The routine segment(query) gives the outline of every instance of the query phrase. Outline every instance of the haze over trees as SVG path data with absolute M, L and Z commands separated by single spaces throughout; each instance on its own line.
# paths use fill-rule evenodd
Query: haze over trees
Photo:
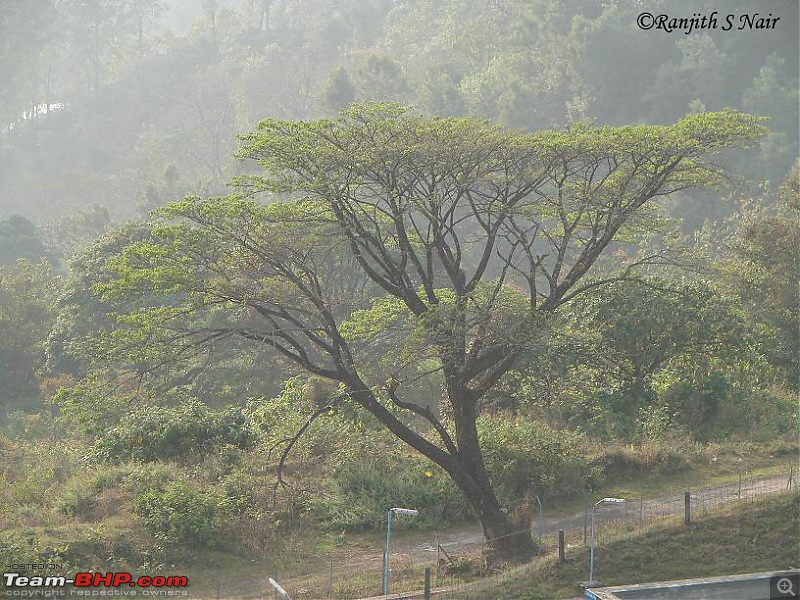
M 31 5 L 14 0 L 6 3 L 2 23 L 0 123 L 0 219 L 18 213 L 40 226 L 92 204 L 103 204 L 117 221 L 137 216 L 187 193 L 219 193 L 240 167 L 232 158 L 236 133 L 247 132 L 263 118 L 308 119 L 331 116 L 354 100 L 409 102 L 428 115 L 486 117 L 502 125 L 533 130 L 564 126 L 581 119 L 594 119 L 599 124 L 672 124 L 690 111 L 733 109 L 770 117 L 768 139 L 755 154 L 735 162 L 736 171 L 756 184 L 768 180 L 774 193 L 797 157 L 797 8 L 792 1 L 773 3 L 773 13 L 781 19 L 775 31 L 705 31 L 689 36 L 639 30 L 634 23 L 639 10 L 635 3 L 583 1 L 563 6 L 556 2 L 394 2 L 383 0 L 339 2 L 220 0 L 203 4 L 157 0 L 44 0 Z M 704 196 L 702 214 L 680 213 L 696 228 L 709 216 L 716 219 L 730 209 Z M 674 14 L 699 11 L 697 4 L 682 2 L 654 3 L 651 10 Z M 752 2 L 728 2 L 725 10 L 738 14 L 752 9 Z

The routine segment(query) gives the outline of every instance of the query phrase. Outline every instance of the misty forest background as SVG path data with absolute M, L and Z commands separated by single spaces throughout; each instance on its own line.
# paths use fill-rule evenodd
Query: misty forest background
M 732 182 L 721 189 L 683 191 L 667 197 L 659 228 L 646 243 L 684 249 L 673 264 L 642 271 L 642 284 L 616 285 L 567 307 L 551 334 L 488 394 L 479 428 L 489 470 L 503 502 L 524 512 L 536 495 L 549 500 L 578 494 L 622 474 L 666 473 L 731 452 L 796 453 L 799 337 L 800 209 L 798 198 L 798 7 L 795 1 L 699 3 L 721 13 L 770 12 L 781 18 L 775 30 L 672 32 L 638 30 L 639 11 L 691 16 L 699 2 L 496 0 L 314 0 L 0 0 L 0 474 L 0 552 L 6 564 L 52 545 L 68 564 L 108 568 L 108 552 L 118 564 L 138 567 L 167 554 L 215 545 L 255 553 L 306 527 L 335 531 L 381 527 L 387 503 L 413 502 L 426 516 L 411 526 L 463 520 L 466 503 L 445 475 L 347 404 L 317 419 L 290 458 L 289 487 L 274 487 L 277 450 L 337 389 L 301 373 L 269 350 L 247 351 L 231 346 L 162 367 L 156 377 L 139 378 L 102 347 L 114 307 L 94 292 L 108 277 L 106 261 L 148 231 L 152 210 L 190 194 L 224 195 L 228 182 L 253 166 L 233 158 L 241 135 L 267 117 L 302 121 L 334 116 L 355 101 L 390 101 L 410 105 L 425 115 L 478 117 L 526 131 L 561 128 L 585 119 L 598 125 L 671 124 L 690 113 L 735 109 L 768 118 L 768 134 L 757 149 L 724 156 Z M 420 402 L 436 405 L 439 389 L 418 389 Z M 603 269 L 614 270 L 626 253 L 604 257 Z M 123 530 L 124 516 L 144 525 L 135 535 Z

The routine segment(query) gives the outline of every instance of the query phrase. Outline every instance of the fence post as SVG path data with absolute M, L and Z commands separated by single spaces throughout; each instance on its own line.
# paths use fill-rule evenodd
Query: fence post
M 684 497 L 684 501 L 685 517 L 684 521 L 686 526 L 689 526 L 691 521 L 691 506 L 690 508 L 691 500 L 691 496 L 690 491 L 686 490 Z
M 383 553 L 382 569 L 381 578 L 381 588 L 384 595 L 387 594 L 386 588 L 388 566 L 387 561 L 387 550 L 384 546 Z
M 563 529 L 559 529 L 558 536 L 558 550 L 559 562 L 565 562 L 565 533 Z
M 643 523 L 643 495 L 641 490 L 640 488 L 639 497 L 639 515 L 640 527 Z
M 431 600 L 431 567 L 425 567 L 424 578 L 424 600 Z
M 441 562 L 440 553 L 440 547 L 438 535 L 438 531 L 435 536 L 436 542 L 437 553 L 436 564 L 436 579 L 437 585 L 439 585 L 440 579 L 440 560 Z

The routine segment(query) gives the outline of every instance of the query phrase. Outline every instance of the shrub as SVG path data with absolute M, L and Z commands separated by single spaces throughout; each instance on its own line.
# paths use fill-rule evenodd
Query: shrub
M 554 429 L 540 422 L 498 414 L 482 416 L 477 423 L 487 468 L 499 495 L 512 503 L 537 495 L 549 498 L 572 496 L 585 487 L 592 477 L 592 470 L 582 450 L 589 442 L 579 433 Z
M 176 464 L 170 464 L 156 463 L 154 464 L 136 464 L 120 465 L 120 469 L 127 468 L 128 471 L 122 483 L 122 487 L 133 495 L 146 491 L 163 488 L 169 483 L 179 480 L 182 476 L 182 471 Z
M 231 511 L 226 499 L 213 490 L 197 491 L 183 481 L 174 481 L 166 484 L 162 490 L 153 488 L 142 491 L 134 497 L 132 508 L 134 513 L 140 516 L 148 530 L 159 539 L 168 544 L 197 544 L 211 547 L 218 544 Z
M 97 502 L 96 492 L 93 486 L 86 485 L 86 482 L 79 478 L 74 478 L 60 488 L 54 504 L 56 509 L 60 512 L 68 516 L 75 517 L 85 520 L 92 520 L 94 517 L 94 512 Z
M 686 447 L 686 443 L 691 444 L 691 441 L 673 438 L 669 440 L 649 440 L 637 445 L 617 446 L 607 446 L 604 452 L 592 460 L 592 464 L 601 470 L 605 478 L 612 481 L 634 476 L 651 475 L 663 475 L 677 472 L 688 467 L 690 462 L 688 457 L 690 453 Z
M 469 512 L 462 496 L 445 473 L 420 455 L 402 453 L 396 444 L 380 447 L 365 449 L 361 457 L 343 455 L 344 460 L 333 469 L 333 493 L 327 495 L 315 494 L 311 499 L 311 509 L 329 529 L 355 529 L 384 528 L 386 521 L 386 513 L 390 507 L 403 506 L 420 510 L 420 515 L 406 524 L 411 527 L 422 527 L 437 523 L 458 521 L 468 516 Z
M 243 449 L 252 449 L 256 438 L 245 411 L 240 408 L 231 408 L 219 411 L 210 409 L 197 400 L 191 400 L 173 408 L 149 407 L 130 413 L 123 418 L 119 426 L 102 435 L 94 444 L 93 455 L 101 460 L 137 460 L 147 462 L 172 459 L 192 462 L 200 460 L 223 444 Z
M 45 438 L 50 437 L 56 433 L 56 426 L 52 418 L 45 414 L 39 413 L 28 413 L 21 411 L 14 411 L 5 415 L 5 423 L 3 423 L 3 430 L 9 437 L 22 439 L 28 441 L 39 440 Z

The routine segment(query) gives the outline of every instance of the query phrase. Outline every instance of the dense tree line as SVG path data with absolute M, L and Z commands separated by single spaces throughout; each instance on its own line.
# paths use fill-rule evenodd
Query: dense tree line
M 487 117 L 504 125 L 532 130 L 563 126 L 584 118 L 602 124 L 671 123 L 690 112 L 729 107 L 771 117 L 769 139 L 755 155 L 738 160 L 736 170 L 755 184 L 770 181 L 773 193 L 797 156 L 797 6 L 789 2 L 774 5 L 773 12 L 781 19 L 774 31 L 702 31 L 690 36 L 638 30 L 635 19 L 641 8 L 637 3 L 584 1 L 566 5 L 556 2 L 392 2 L 385 0 L 309 3 L 302 0 L 205 2 L 193 12 L 185 3 L 156 0 L 42 1 L 32 5 L 14 0 L 3 9 L 0 77 L 5 83 L 0 100 L 0 192 L 4 199 L 0 218 L 18 212 L 40 226 L 92 204 L 105 205 L 116 221 L 138 215 L 188 192 L 218 193 L 240 166 L 230 160 L 236 135 L 266 117 L 306 119 L 333 114 L 356 99 L 412 103 L 428 114 Z M 699 8 L 689 2 L 656 2 L 647 10 L 689 15 Z M 727 3 L 730 13 L 753 12 L 752 2 Z M 715 212 L 710 209 L 689 217 L 694 229 Z

